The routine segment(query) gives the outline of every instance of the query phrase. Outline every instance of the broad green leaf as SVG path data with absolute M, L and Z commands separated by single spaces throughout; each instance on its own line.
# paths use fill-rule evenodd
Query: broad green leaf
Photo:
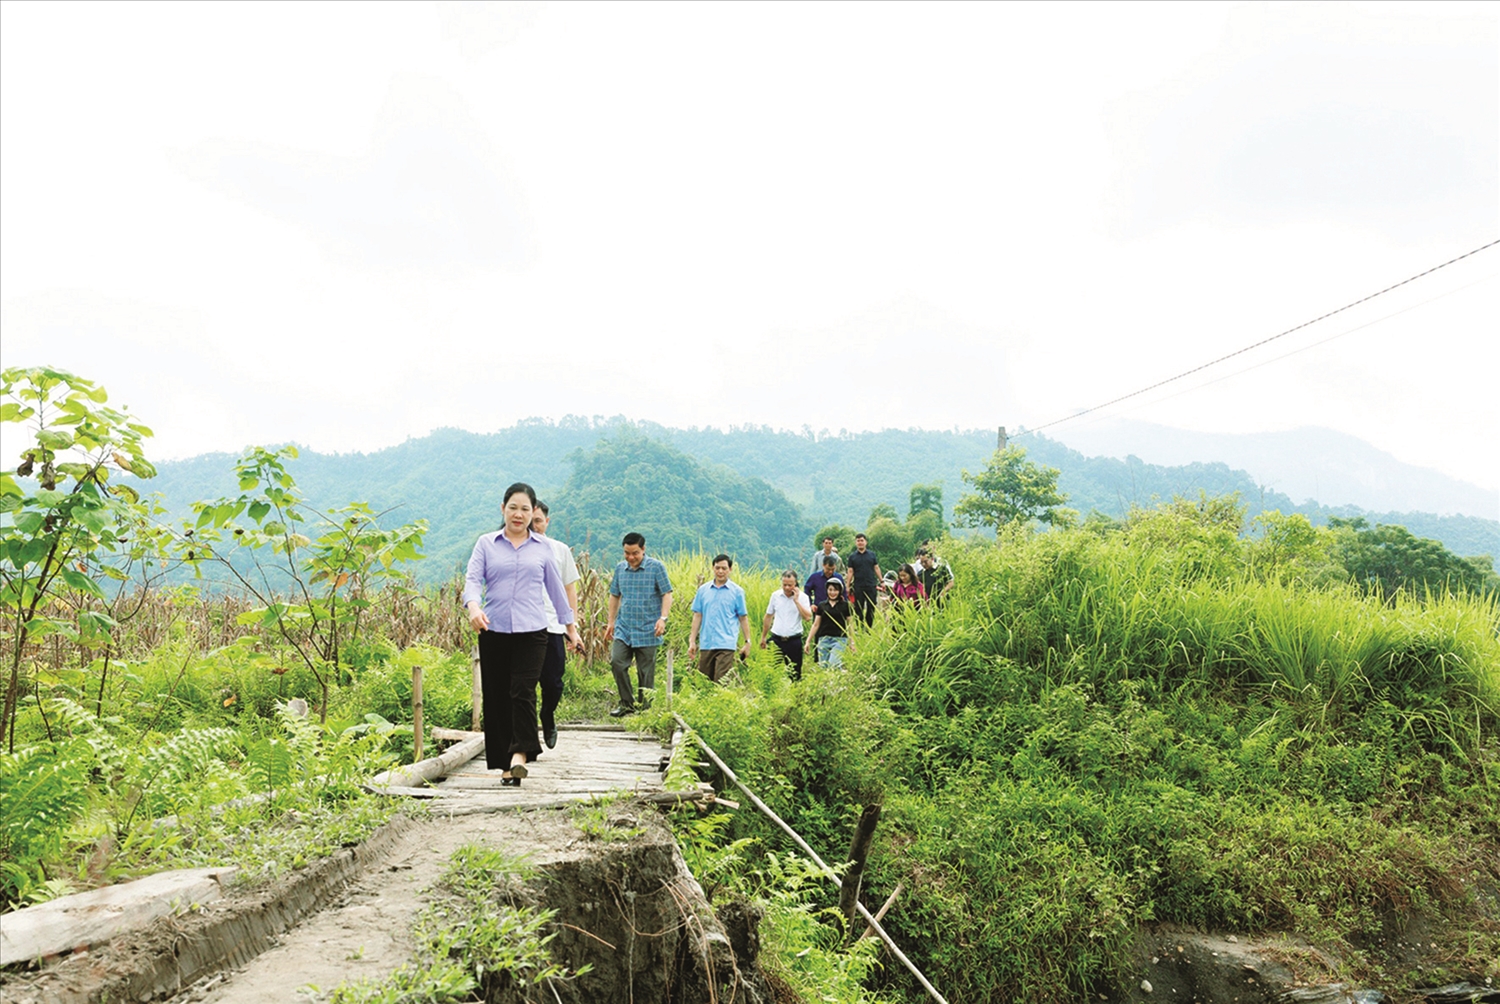
M 111 633 L 118 624 L 114 619 L 99 611 L 82 611 L 79 615 L 79 625 L 84 633 L 103 636 Z
M 74 642 L 78 641 L 78 633 L 71 623 L 43 616 L 37 616 L 31 620 L 26 629 L 28 640 L 33 641 L 55 634 Z
M 106 596 L 103 589 L 89 576 L 73 568 L 63 567 L 60 571 L 60 576 L 69 587 L 88 593 L 102 599 Z
M 42 532 L 46 517 L 44 513 L 34 510 L 25 510 L 14 516 L 15 528 L 21 533 L 27 536 L 34 536 Z
M 44 429 L 37 433 L 37 440 L 39 444 L 46 448 L 54 451 L 67 449 L 73 445 L 74 438 L 71 434 L 48 429 Z

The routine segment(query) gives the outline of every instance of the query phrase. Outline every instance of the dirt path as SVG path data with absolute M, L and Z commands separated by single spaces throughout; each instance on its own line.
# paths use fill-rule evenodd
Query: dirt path
M 170 1000 L 177 1002 L 276 1004 L 307 998 L 299 992 L 313 984 L 327 992 L 343 981 L 382 977 L 412 958 L 411 923 L 426 902 L 425 892 L 436 882 L 456 849 L 473 842 L 514 854 L 524 853 L 538 866 L 566 858 L 582 836 L 566 810 L 548 809 L 527 812 L 491 812 L 420 821 L 408 829 L 384 859 L 351 884 L 340 899 L 281 937 L 277 944 L 238 970 L 213 975 Z

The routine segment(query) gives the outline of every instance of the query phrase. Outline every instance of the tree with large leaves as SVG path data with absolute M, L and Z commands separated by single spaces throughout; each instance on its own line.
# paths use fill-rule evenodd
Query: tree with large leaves
M 123 410 L 109 407 L 103 386 L 63 370 L 41 366 L 9 368 L 0 373 L 0 426 L 22 432 L 25 445 L 14 468 L 0 470 L 0 592 L 10 644 L 8 675 L 0 721 L 0 743 L 15 747 L 14 730 L 28 646 L 53 633 L 89 648 L 106 642 L 116 622 L 103 608 L 109 597 L 100 580 L 120 573 L 110 560 L 130 549 L 131 531 L 149 523 L 150 508 L 131 487 L 109 481 L 115 471 L 150 479 L 156 472 L 143 453 L 142 442 L 153 433 Z
M 1074 514 L 1063 507 L 1068 497 L 1057 490 L 1058 468 L 1040 466 L 1027 460 L 1025 448 L 1009 446 L 995 452 L 984 470 L 973 476 L 965 469 L 962 473 L 963 482 L 974 485 L 975 492 L 964 495 L 954 508 L 958 525 L 974 527 L 987 526 L 995 529 L 1016 522 L 1027 524 L 1034 520 L 1050 524 L 1068 523 Z

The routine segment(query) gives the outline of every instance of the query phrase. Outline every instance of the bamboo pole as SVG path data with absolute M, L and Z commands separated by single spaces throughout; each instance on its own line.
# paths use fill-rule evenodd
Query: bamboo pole
M 805 840 L 748 788 L 696 732 L 692 733 L 700 747 L 710 759 L 751 801 L 756 807 L 793 839 L 834 885 L 842 891 L 842 882 L 837 875 L 805 841 Z M 866 907 L 856 900 L 856 909 L 895 957 L 909 970 L 933 999 L 941 1004 L 948 1004 L 947 1000 L 926 978 L 895 943 Z M 691 729 L 681 716 L 674 713 L 674 718 L 685 731 Z
M 670 713 L 673 707 L 674 679 L 673 650 L 669 647 L 666 654 L 666 701 L 667 709 Z
M 903 884 L 898 882 L 896 887 L 874 916 L 875 921 L 882 920 L 894 903 L 904 888 Z M 858 940 L 868 937 L 873 931 L 867 926 L 865 930 L 861 932 Z
M 422 761 L 423 734 L 423 671 L 419 665 L 412 668 L 413 743 L 413 764 Z

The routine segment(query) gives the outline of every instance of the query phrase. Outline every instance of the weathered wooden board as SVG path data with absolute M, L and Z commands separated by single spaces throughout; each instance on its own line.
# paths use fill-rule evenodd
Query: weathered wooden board
M 142 929 L 159 917 L 181 913 L 199 904 L 220 898 L 223 882 L 238 869 L 231 867 L 173 870 L 133 881 L 63 897 L 8 913 L 0 925 L 0 966 L 62 953 L 104 941 L 119 934 Z
M 519 787 L 501 784 L 501 771 L 488 769 L 483 753 L 483 734 L 456 730 L 434 731 L 435 738 L 459 742 L 447 754 L 411 767 L 393 770 L 371 785 L 388 793 L 434 798 L 434 812 L 492 811 L 498 808 L 526 808 L 560 805 L 619 792 L 671 802 L 704 799 L 703 792 L 665 793 L 662 789 L 662 765 L 671 754 L 671 747 L 664 746 L 654 737 L 632 733 L 618 725 L 582 726 L 561 725 L 559 744 L 528 765 L 528 775 Z

